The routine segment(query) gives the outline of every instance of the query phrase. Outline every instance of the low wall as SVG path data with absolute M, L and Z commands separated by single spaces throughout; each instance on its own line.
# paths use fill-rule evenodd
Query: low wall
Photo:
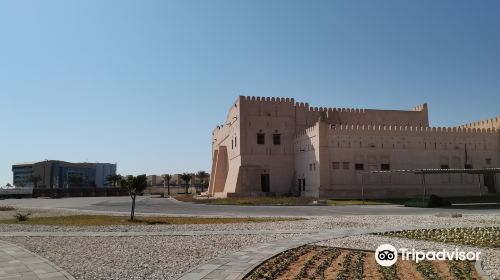
M 70 188 L 46 189 L 40 188 L 38 189 L 33 189 L 32 197 L 36 198 L 37 197 L 84 197 L 107 196 L 125 196 L 129 194 L 121 188 Z
M 408 198 L 417 195 L 423 195 L 424 191 L 424 185 L 339 185 L 334 185 L 329 187 L 320 189 L 320 198 L 331 199 L 362 199 L 362 192 L 365 199 L 387 199 Z M 478 185 L 426 185 L 426 195 L 434 194 L 443 197 L 479 196 L 480 192 Z M 487 187 L 482 186 L 481 189 L 481 194 L 487 194 Z
M 229 198 L 246 197 L 275 197 L 276 195 L 276 193 L 272 192 L 240 192 L 236 193 L 234 192 L 232 193 L 227 193 L 227 197 Z

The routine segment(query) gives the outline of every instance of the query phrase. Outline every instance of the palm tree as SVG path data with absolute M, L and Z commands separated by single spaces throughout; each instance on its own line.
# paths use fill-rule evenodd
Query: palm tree
M 172 177 L 172 175 L 168 174 L 163 174 L 162 177 L 164 180 L 163 185 L 164 183 L 164 189 L 166 184 L 167 187 L 167 195 L 171 196 L 170 195 L 170 181 Z
M 106 180 L 112 185 L 110 186 L 116 187 L 118 182 L 122 179 L 122 176 L 118 174 L 111 174 L 106 177 Z
M 120 181 L 120 186 L 127 191 L 132 200 L 130 219 L 132 221 L 134 220 L 135 212 L 135 208 L 136 196 L 144 191 L 147 187 L 147 177 L 144 173 L 144 175 L 135 176 L 129 175 L 124 178 L 123 177 Z
M 187 196 L 188 192 L 188 189 L 189 183 L 191 180 L 193 176 L 191 173 L 182 173 L 180 176 L 181 180 L 185 181 L 185 193 Z
M 209 174 L 207 172 L 203 171 L 198 171 L 196 175 L 197 178 L 199 179 L 202 186 L 202 191 L 201 189 L 202 193 L 204 191 L 204 187 L 206 183 L 206 181 L 205 181 L 208 176 L 209 178 Z
M 42 177 L 38 175 L 30 175 L 28 179 L 28 181 L 32 182 L 35 189 L 36 188 L 38 187 L 38 182 L 42 180 Z

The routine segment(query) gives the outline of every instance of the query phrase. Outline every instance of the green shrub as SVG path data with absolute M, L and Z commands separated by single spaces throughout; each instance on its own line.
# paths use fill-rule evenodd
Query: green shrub
M 10 211 L 15 210 L 15 208 L 11 206 L 0 206 L 0 211 Z
M 29 212 L 24 213 L 18 212 L 14 215 L 14 217 L 15 219 L 20 222 L 27 221 L 29 217 L 32 214 Z

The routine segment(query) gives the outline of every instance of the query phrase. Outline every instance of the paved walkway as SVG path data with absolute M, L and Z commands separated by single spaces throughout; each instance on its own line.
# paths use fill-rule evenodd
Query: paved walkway
M 281 239 L 271 243 L 264 243 L 257 246 L 250 247 L 232 254 L 218 258 L 197 267 L 183 275 L 179 280 L 199 280 L 203 279 L 218 280 L 230 280 L 241 279 L 247 274 L 261 263 L 275 255 L 283 251 L 303 245 L 331 239 L 375 232 L 398 230 L 403 228 L 380 228 L 367 230 L 359 229 L 335 230 L 331 230 L 289 238 Z
M 36 280 L 40 279 L 49 280 L 74 280 L 73 277 L 63 270 L 59 268 L 49 261 L 25 249 L 4 241 L 0 241 L 0 279 L 19 280 Z

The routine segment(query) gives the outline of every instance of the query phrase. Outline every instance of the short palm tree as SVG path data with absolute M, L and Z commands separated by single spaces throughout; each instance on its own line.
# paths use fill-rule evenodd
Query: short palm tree
M 134 220 L 135 212 L 135 208 L 136 196 L 144 191 L 147 187 L 147 177 L 144 173 L 144 175 L 135 176 L 129 175 L 124 178 L 123 177 L 120 181 L 120 186 L 127 191 L 132 200 L 130 219 L 132 221 Z
M 191 180 L 193 176 L 191 173 L 183 173 L 180 175 L 180 179 L 184 181 L 185 181 L 185 193 L 187 196 L 188 192 L 188 189 L 189 183 Z
M 207 172 L 203 171 L 199 171 L 196 173 L 196 177 L 199 179 L 202 186 L 202 191 L 201 189 L 202 193 L 204 191 L 204 187 L 206 184 L 206 180 L 209 176 L 209 174 Z
M 170 197 L 170 181 L 172 177 L 172 175 L 168 174 L 163 174 L 162 177 L 164 181 L 163 183 L 164 185 L 164 189 L 165 187 L 166 185 L 167 187 L 167 193 Z
M 110 186 L 116 187 L 118 182 L 122 179 L 122 176 L 118 174 L 111 174 L 106 177 L 106 180 L 112 185 Z

